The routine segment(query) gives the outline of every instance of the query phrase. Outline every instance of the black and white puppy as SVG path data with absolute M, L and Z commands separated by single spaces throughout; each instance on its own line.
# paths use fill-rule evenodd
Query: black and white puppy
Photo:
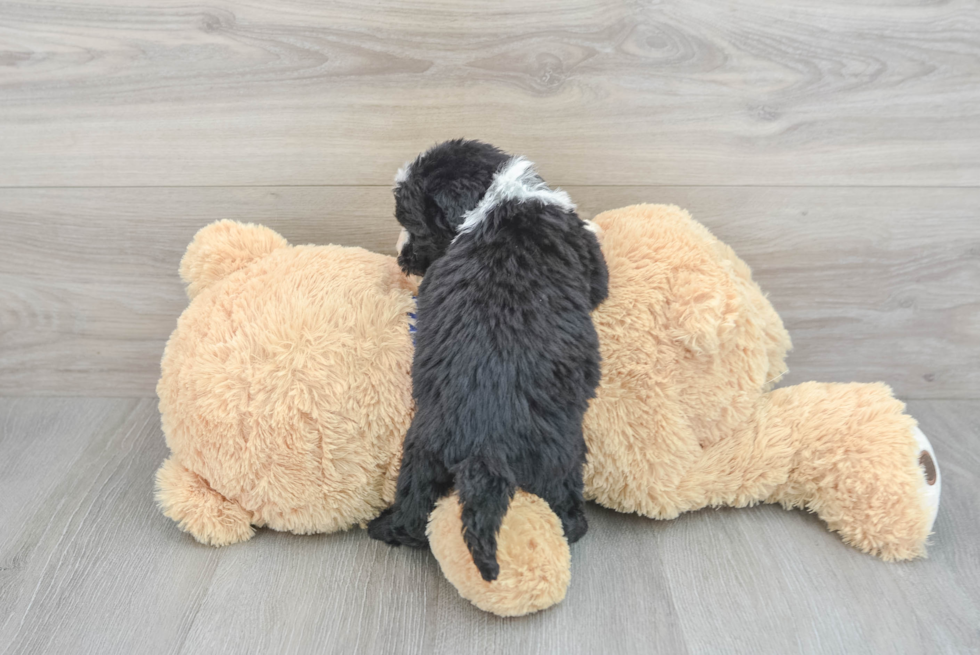
M 607 296 L 608 273 L 595 233 L 577 215 L 568 194 L 548 187 L 525 158 L 509 156 L 486 143 L 458 140 L 437 145 L 401 170 L 395 180 L 396 218 L 404 229 L 398 262 L 407 273 L 425 275 L 419 289 L 415 354 L 412 375 L 416 412 L 405 439 L 395 503 L 369 525 L 369 536 L 397 545 L 426 546 L 426 522 L 437 500 L 456 489 L 462 504 L 463 538 L 484 580 L 497 578 L 496 534 L 517 487 L 543 498 L 560 519 L 569 543 L 585 535 L 582 467 L 587 457 L 581 422 L 600 379 L 600 350 L 590 314 Z

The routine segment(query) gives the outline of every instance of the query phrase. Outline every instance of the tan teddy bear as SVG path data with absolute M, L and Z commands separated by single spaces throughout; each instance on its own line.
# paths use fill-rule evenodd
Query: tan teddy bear
M 664 519 L 707 506 L 745 506 L 763 502 L 813 510 L 850 545 L 890 561 L 922 556 L 939 502 L 940 478 L 931 446 L 885 384 L 807 384 L 770 390 L 785 370 L 784 358 L 791 342 L 779 318 L 734 252 L 676 206 L 638 205 L 597 215 L 610 276 L 610 297 L 593 315 L 603 351 L 602 381 L 584 423 L 590 458 L 585 472 L 586 496 L 611 509 Z M 204 544 L 225 545 L 246 540 L 261 526 L 301 533 L 331 532 L 365 524 L 392 502 L 402 440 L 412 414 L 410 370 L 413 348 L 409 332 L 416 281 L 403 275 L 392 257 L 339 246 L 292 246 L 269 228 L 223 221 L 200 230 L 180 266 L 191 299 L 166 347 L 158 390 L 164 431 L 172 454 L 157 473 L 157 498 L 165 514 Z M 541 499 L 518 491 L 498 535 L 501 574 L 493 584 L 482 580 L 462 542 L 458 503 L 452 495 L 439 503 L 429 522 L 430 545 L 445 574 L 462 595 L 484 609 L 502 615 L 520 615 L 547 607 L 563 599 L 569 582 L 569 553 L 558 519 Z

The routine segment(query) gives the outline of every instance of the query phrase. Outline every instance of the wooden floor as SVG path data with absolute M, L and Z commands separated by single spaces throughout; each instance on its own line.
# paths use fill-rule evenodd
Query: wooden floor
M 0 556 L 0 653 L 265 653 L 310 652 L 466 655 L 470 653 L 967 653 L 980 650 L 980 407 L 969 401 L 913 401 L 909 407 L 933 441 L 943 472 L 944 495 L 928 560 L 890 565 L 846 547 L 812 515 L 769 506 L 738 510 L 703 511 L 660 522 L 589 506 L 590 533 L 573 548 L 573 575 L 566 601 L 545 612 L 519 619 L 500 619 L 463 602 L 427 552 L 391 548 L 369 539 L 364 531 L 306 537 L 263 530 L 247 543 L 221 549 L 200 546 L 157 511 L 148 481 L 166 453 L 154 399 L 0 399 Z
M 465 3 L 448 0 L 204 0 L 40 0 L 0 3 L 0 653 L 352 652 L 357 653 L 980 653 L 980 166 L 980 3 L 976 0 L 738 0 L 554 0 Z M 488 140 L 534 160 L 550 183 L 567 188 L 585 216 L 637 201 L 684 205 L 747 261 L 795 339 L 787 381 L 885 381 L 893 386 L 934 441 L 944 476 L 944 496 L 928 561 L 888 565 L 845 547 L 813 516 L 769 507 L 696 513 L 665 523 L 590 508 L 591 534 L 573 548 L 573 581 L 564 604 L 533 617 L 505 621 L 473 609 L 446 582 L 429 554 L 380 547 L 361 531 L 308 538 L 263 531 L 249 543 L 217 551 L 196 545 L 152 506 L 152 474 L 166 454 L 153 395 L 163 346 L 186 302 L 175 268 L 195 230 L 221 217 L 265 223 L 295 242 L 337 243 L 388 252 L 396 236 L 389 185 L 397 166 L 431 143 L 458 135 Z

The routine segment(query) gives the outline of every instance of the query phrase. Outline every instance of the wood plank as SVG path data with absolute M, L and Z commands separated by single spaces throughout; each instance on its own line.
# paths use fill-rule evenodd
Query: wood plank
M 683 205 L 733 247 L 753 268 L 757 279 L 783 317 L 795 343 L 786 384 L 813 379 L 825 381 L 888 381 L 903 397 L 980 398 L 980 302 L 975 291 L 980 287 L 980 189 L 859 189 L 671 187 L 569 187 L 584 216 L 642 200 Z M 397 233 L 389 190 L 377 187 L 276 187 L 268 188 L 64 189 L 0 189 L 0 249 L 7 254 L 0 262 L 0 395 L 148 395 L 154 392 L 163 346 L 186 302 L 176 271 L 182 253 L 197 228 L 224 217 L 267 224 L 295 243 L 336 242 L 390 252 Z
M 9 594 L 13 589 L 7 582 L 33 554 L 47 526 L 33 532 L 24 528 L 26 522 L 54 497 L 59 499 L 64 493 L 65 477 L 100 431 L 111 431 L 124 422 L 136 404 L 136 400 L 78 399 L 40 399 L 21 398 L 0 400 L 0 490 L 4 500 L 0 507 L 0 578 L 4 582 L 0 599 L 0 626 L 15 608 Z
M 166 454 L 153 400 L 0 399 L 0 551 L 0 653 L 207 653 L 310 652 L 467 654 L 509 652 L 546 653 L 789 653 L 975 652 L 980 646 L 980 558 L 976 511 L 980 481 L 980 412 L 972 401 L 913 401 L 909 407 L 933 442 L 944 477 L 944 495 L 928 559 L 892 565 L 847 548 L 812 515 L 767 506 L 740 510 L 705 510 L 662 523 L 589 506 L 590 533 L 573 548 L 573 577 L 566 601 L 548 611 L 519 619 L 503 619 L 482 613 L 457 596 L 428 552 L 391 548 L 370 540 L 362 529 L 336 535 L 298 536 L 262 530 L 248 543 L 217 550 L 198 545 L 159 513 L 151 500 L 152 473 Z
M 377 188 L 192 189 L 0 190 L 0 245 L 12 248 L 0 264 L 0 393 L 91 395 L 151 395 L 154 391 L 163 345 L 187 302 L 176 270 L 186 246 L 200 227 L 222 218 L 265 223 L 285 233 L 294 243 L 335 241 L 372 248 L 393 247 L 397 231 L 388 207 L 380 220 L 381 195 L 390 205 L 389 193 Z
M 323 648 L 350 653 L 457 653 L 500 652 L 492 643 L 529 652 L 575 652 L 584 645 L 621 644 L 623 653 L 684 653 L 667 595 L 655 594 L 634 603 L 635 613 L 625 615 L 612 602 L 595 609 L 593 593 L 612 598 L 614 584 L 662 586 L 663 572 L 651 566 L 625 580 L 609 574 L 619 560 L 575 571 L 579 592 L 557 611 L 513 621 L 485 614 L 458 597 L 428 552 L 392 548 L 370 540 L 362 529 L 334 535 L 300 536 L 262 531 L 248 543 L 224 549 L 201 547 L 160 514 L 151 500 L 152 473 L 166 454 L 153 400 L 51 399 L 0 399 L 0 444 L 11 457 L 3 465 L 20 475 L 0 477 L 0 494 L 14 502 L 3 506 L 4 532 L 0 534 L 0 653 L 264 652 L 320 652 Z M 586 564 L 589 548 L 604 551 L 601 539 L 588 548 L 576 546 L 576 558 Z M 61 440 L 77 446 L 56 458 L 48 456 Z M 617 516 L 603 511 L 596 519 L 597 527 Z M 477 635 L 490 637 L 490 649 Z
M 980 459 L 980 413 L 974 401 L 913 401 L 909 408 L 933 443 L 943 476 L 943 496 L 927 559 L 903 563 L 886 563 L 846 547 L 813 515 L 801 511 L 787 512 L 773 506 L 700 511 L 660 525 L 665 545 L 659 552 L 690 653 L 746 652 L 759 653 L 959 653 L 980 650 L 980 568 L 967 562 L 979 562 L 977 517 Z
M 622 565 L 624 556 L 636 561 L 650 557 L 642 539 L 624 539 L 618 547 L 609 542 L 631 532 L 618 527 L 620 516 L 597 508 L 590 515 L 597 538 L 573 547 L 573 581 L 566 601 L 549 611 L 517 619 L 505 619 L 481 612 L 462 598 L 444 578 L 429 552 L 392 548 L 369 539 L 364 531 L 356 530 L 346 534 L 300 537 L 263 531 L 245 546 L 228 549 L 212 580 L 211 586 L 180 653 L 186 654 L 225 652 L 316 652 L 328 645 L 333 652 L 382 654 L 425 653 L 452 655 L 459 653 L 578 653 L 601 652 L 685 654 L 684 642 L 660 566 L 647 560 L 641 569 L 627 571 Z M 653 526 L 644 521 L 632 526 L 651 536 Z M 628 611 L 613 599 L 626 597 L 632 598 Z M 246 583 L 241 572 L 250 571 Z
M 153 473 L 165 454 L 155 401 L 80 399 L 0 399 L 0 438 L 11 474 L 0 477 L 0 493 L 18 520 L 4 523 L 0 560 L 13 564 L 0 573 L 0 653 L 107 653 L 172 652 L 186 634 L 221 552 L 191 545 L 154 506 L 152 495 Z
M 484 9 L 438 0 L 384 0 L 363 5 L 292 0 L 268 3 L 101 0 L 57 0 L 0 6 L 0 186 L 387 184 L 401 162 L 436 141 L 460 135 L 483 138 L 538 161 L 547 177 L 557 184 L 888 185 L 977 186 L 980 182 L 980 13 L 971 1 L 871 3 L 747 0 L 734 5 L 703 0 L 647 4 L 612 0 L 504 0 Z

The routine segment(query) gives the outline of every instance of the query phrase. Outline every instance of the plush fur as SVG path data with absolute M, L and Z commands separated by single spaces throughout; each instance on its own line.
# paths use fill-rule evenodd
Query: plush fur
M 187 250 L 179 269 L 193 301 L 181 316 L 164 354 L 158 387 L 162 424 L 172 454 L 157 475 L 157 499 L 166 514 L 203 543 L 220 546 L 250 538 L 256 525 L 300 533 L 341 531 L 370 520 L 393 501 L 403 438 L 412 417 L 410 370 L 413 350 L 406 323 L 416 285 L 402 274 L 393 258 L 356 248 L 290 246 L 274 230 L 222 220 L 201 230 Z
M 550 607 L 563 599 L 570 581 L 570 552 L 560 521 L 541 498 L 518 489 L 501 524 L 497 539 L 497 558 L 500 565 L 500 574 L 492 584 L 488 583 L 474 565 L 461 531 L 462 507 L 456 494 L 452 494 L 438 501 L 426 531 L 433 552 L 449 581 L 479 608 L 505 616 L 519 616 Z
M 777 314 L 736 254 L 680 208 L 638 204 L 597 215 L 609 274 L 609 298 L 592 314 L 602 349 L 602 379 L 582 426 L 590 454 L 584 474 L 585 494 L 607 508 L 665 519 L 706 506 L 742 506 L 765 502 L 812 510 L 848 544 L 889 561 L 923 557 L 933 520 L 923 497 L 931 481 L 918 462 L 923 452 L 914 435 L 915 423 L 885 385 L 812 383 L 769 390 L 784 369 L 789 338 Z M 404 276 L 393 258 L 355 248 L 291 246 L 269 229 L 224 221 L 202 228 L 188 249 L 180 269 L 192 297 L 167 344 L 157 394 L 170 456 L 157 474 L 157 499 L 164 513 L 201 543 L 221 545 L 245 541 L 261 526 L 298 533 L 331 532 L 365 524 L 393 502 L 403 440 L 413 412 L 410 371 L 414 352 L 409 331 L 416 279 Z M 462 541 L 459 505 L 449 496 L 430 516 L 429 542 L 446 576 L 467 599 L 496 614 L 511 615 L 542 609 L 566 595 L 570 560 L 557 517 L 545 521 L 546 503 L 522 503 L 516 494 L 498 534 L 499 579 L 484 582 Z
M 459 149 L 478 152 L 477 161 L 491 162 L 499 151 L 491 146 L 467 141 L 438 146 L 415 161 L 396 191 L 396 215 L 410 234 L 399 260 L 405 270 L 426 275 L 419 289 L 416 349 L 412 372 L 416 413 L 406 436 L 395 504 L 370 524 L 369 535 L 394 545 L 426 546 L 425 524 L 437 501 L 455 488 L 462 505 L 463 537 L 484 580 L 497 579 L 496 535 L 517 487 L 543 498 L 560 519 L 569 543 L 586 533 L 582 473 L 586 452 L 581 423 L 600 378 L 599 343 L 589 314 L 607 295 L 608 274 L 596 237 L 578 217 L 567 194 L 549 189 L 524 158 L 509 158 L 497 168 L 478 204 L 474 203 L 461 215 L 447 210 L 421 215 L 405 204 L 406 188 L 465 188 L 468 200 L 475 185 L 440 172 L 450 164 L 429 164 L 454 159 Z M 458 209 L 467 207 L 451 191 L 440 191 L 441 205 Z M 444 244 L 444 251 L 411 248 L 428 237 L 428 244 Z M 425 179 L 437 174 L 437 183 Z

